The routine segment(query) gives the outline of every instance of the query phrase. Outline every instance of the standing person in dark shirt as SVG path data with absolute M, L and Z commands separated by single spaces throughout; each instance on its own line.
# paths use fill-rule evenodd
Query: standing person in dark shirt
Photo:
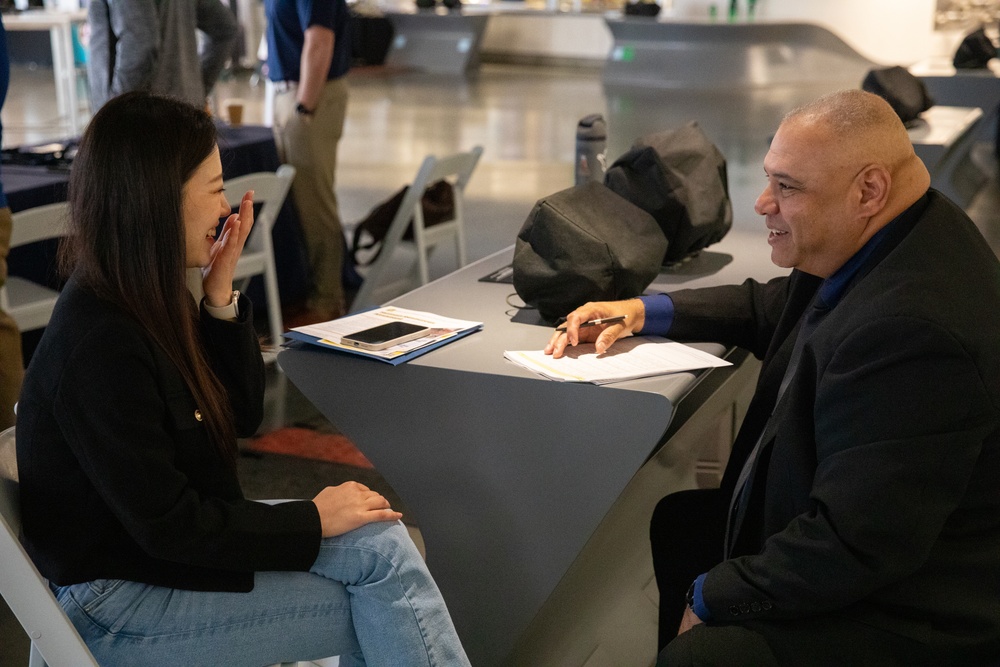
M 295 326 L 332 319 L 343 314 L 346 307 L 342 285 L 344 241 L 335 189 L 335 175 L 338 144 L 344 127 L 349 90 L 345 78 L 350 65 L 349 15 L 345 0 L 266 0 L 268 59 L 268 75 L 277 90 L 274 105 L 274 133 L 282 160 L 296 167 L 297 173 L 291 189 L 304 233 L 313 285 L 302 313 L 289 312 L 288 326 Z

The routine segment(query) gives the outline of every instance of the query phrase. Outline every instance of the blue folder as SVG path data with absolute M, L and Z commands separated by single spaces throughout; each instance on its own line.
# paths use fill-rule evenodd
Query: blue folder
M 379 361 L 395 366 L 416 358 L 433 350 L 480 330 L 481 326 L 458 332 L 450 337 L 422 347 L 417 348 L 405 354 L 389 359 L 373 355 L 363 350 L 357 349 L 349 349 L 332 346 L 322 342 L 321 338 L 295 331 L 288 331 L 283 334 L 287 338 L 317 346 L 323 349 L 360 356 Z

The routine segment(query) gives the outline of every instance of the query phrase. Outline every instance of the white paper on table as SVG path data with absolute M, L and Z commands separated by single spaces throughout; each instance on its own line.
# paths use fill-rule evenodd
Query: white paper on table
M 555 359 L 541 351 L 508 351 L 503 354 L 508 360 L 553 380 L 602 384 L 666 374 L 707 368 L 729 366 L 730 362 L 695 348 L 660 337 L 652 336 L 639 336 L 620 339 L 604 354 L 598 355 L 593 344 L 581 344 L 575 347 L 567 347 L 564 357 Z

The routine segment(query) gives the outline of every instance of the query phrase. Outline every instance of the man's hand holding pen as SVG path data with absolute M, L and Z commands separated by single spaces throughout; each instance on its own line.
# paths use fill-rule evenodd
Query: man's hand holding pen
M 580 328 L 584 328 L 594 326 L 610 324 L 625 321 L 625 315 L 620 315 L 616 316 L 585 321 L 579 325 Z M 557 327 L 556 331 L 565 332 L 567 328 L 564 324 Z
M 638 298 L 623 301 L 587 303 L 566 316 L 565 320 L 554 332 L 543 352 L 557 358 L 562 357 L 567 346 L 575 346 L 581 342 L 593 342 L 599 354 L 604 353 L 618 339 L 641 329 L 644 323 L 645 315 L 644 305 Z

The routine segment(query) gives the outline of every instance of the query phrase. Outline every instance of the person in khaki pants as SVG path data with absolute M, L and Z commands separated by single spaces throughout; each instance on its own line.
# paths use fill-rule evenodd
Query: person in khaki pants
M 14 319 L 7 313 L 0 309 L 0 430 L 15 424 L 14 405 L 17 400 L 23 376 L 23 368 L 20 331 Z M 0 211 L 0 286 L 5 284 L 7 276 L 7 257 L 9 249 L 12 226 L 12 217 L 10 207 L 4 206 Z M 5 199 L 0 184 L 0 198 Z
M 23 376 L 23 367 L 20 332 L 16 323 L 8 313 L 0 310 L 0 429 L 4 429 L 15 424 L 14 405 L 17 400 Z M 9 252 L 12 227 L 12 217 L 3 188 L 2 175 L 0 175 L 0 288 L 7 282 L 7 256 Z M 5 28 L 0 21 L 0 109 L 4 104 L 9 84 L 9 58 Z M 2 125 L 0 125 L 0 137 L 2 137 Z
M 268 75 L 275 85 L 274 128 L 276 142 L 282 161 L 293 165 L 297 171 L 292 187 L 292 196 L 298 211 L 307 249 L 312 285 L 304 311 L 286 313 L 286 325 L 292 327 L 335 318 L 343 314 L 346 306 L 341 282 L 344 242 L 337 201 L 334 190 L 338 143 L 344 126 L 348 95 L 345 77 L 350 65 L 349 15 L 345 0 L 266 0 L 268 52 Z

